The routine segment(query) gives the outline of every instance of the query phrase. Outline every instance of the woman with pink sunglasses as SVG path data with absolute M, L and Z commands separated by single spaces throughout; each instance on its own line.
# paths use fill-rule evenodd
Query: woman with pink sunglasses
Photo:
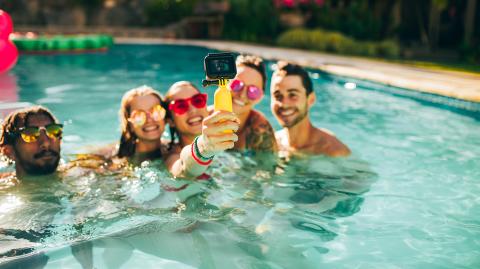
M 213 112 L 210 116 L 207 110 L 207 95 L 200 92 L 192 83 L 185 81 L 180 81 L 171 86 L 166 95 L 166 101 L 168 108 L 168 122 L 170 127 L 171 141 L 168 158 L 167 156 L 166 163 L 169 170 L 175 177 L 198 176 L 203 174 L 212 161 L 215 154 L 222 151 L 233 148 L 235 142 L 239 139 L 235 133 L 227 133 L 224 131 L 229 130 L 237 131 L 239 127 L 239 120 L 235 114 L 230 112 L 220 111 Z
M 237 133 L 239 140 L 235 144 L 234 149 L 241 150 L 247 150 L 257 152 L 276 152 L 278 149 L 273 129 L 269 122 L 263 114 L 252 108 L 263 99 L 266 80 L 265 66 L 262 59 L 258 57 L 250 55 L 239 55 L 236 60 L 237 75 L 230 83 L 230 88 L 232 92 L 233 102 L 233 110 L 240 120 L 240 127 Z

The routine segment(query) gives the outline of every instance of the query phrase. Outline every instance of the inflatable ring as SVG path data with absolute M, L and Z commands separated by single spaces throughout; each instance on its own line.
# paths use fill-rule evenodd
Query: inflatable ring
M 114 42 L 112 36 L 106 35 L 73 35 L 41 36 L 19 36 L 15 35 L 12 39 L 19 51 L 30 53 L 39 53 L 46 52 L 44 53 L 61 52 L 79 52 L 90 51 L 105 50 L 111 47 Z
M 10 36 L 13 30 L 13 24 L 11 18 L 8 13 L 0 9 L 0 56 L 1 54 L 0 61 L 0 74 L 8 72 L 16 64 L 18 57 L 18 51 L 15 45 L 9 40 L 9 36 Z

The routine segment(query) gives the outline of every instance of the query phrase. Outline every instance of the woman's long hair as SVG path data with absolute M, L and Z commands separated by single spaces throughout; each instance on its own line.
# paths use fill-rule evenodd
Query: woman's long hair
M 128 120 L 131 112 L 131 103 L 134 98 L 140 96 L 154 95 L 159 101 L 162 106 L 164 105 L 163 99 L 160 93 L 156 91 L 152 88 L 144 85 L 140 87 L 132 89 L 125 93 L 123 96 L 119 113 L 121 125 L 121 135 L 118 152 L 118 157 L 130 157 L 134 155 L 136 147 L 137 136 L 134 132 L 132 127 Z
M 170 98 L 171 92 L 175 89 L 179 87 L 189 86 L 195 89 L 200 93 L 200 90 L 192 83 L 188 81 L 179 81 L 170 86 L 166 94 L 165 101 L 166 105 L 165 105 L 167 112 L 167 117 L 173 124 L 173 114 L 174 112 L 169 110 L 168 105 L 172 100 Z M 180 141 L 180 135 L 177 129 L 171 124 L 169 124 L 169 129 L 171 140 L 169 146 L 169 151 L 174 146 L 178 138 L 179 143 Z

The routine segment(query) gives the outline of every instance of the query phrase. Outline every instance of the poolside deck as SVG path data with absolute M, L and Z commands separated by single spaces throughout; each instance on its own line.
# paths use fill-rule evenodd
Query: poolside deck
M 391 63 L 350 56 L 344 56 L 293 49 L 279 48 L 233 42 L 221 41 L 189 40 L 150 38 L 116 38 L 116 42 L 125 44 L 130 43 L 195 45 L 220 50 L 255 54 L 267 59 L 281 59 L 297 63 L 306 66 L 316 68 L 332 74 L 373 81 L 393 86 L 455 98 L 468 101 L 480 103 L 480 75 L 460 72 L 448 71 L 439 71 L 413 67 L 407 65 Z

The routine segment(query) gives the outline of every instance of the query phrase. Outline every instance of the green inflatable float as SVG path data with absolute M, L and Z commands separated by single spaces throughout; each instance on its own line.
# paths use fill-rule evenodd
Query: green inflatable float
M 113 45 L 113 37 L 108 35 L 59 35 L 55 36 L 38 36 L 32 37 L 14 36 L 12 40 L 15 44 L 19 51 L 24 52 L 39 53 L 43 52 L 47 53 L 58 52 L 77 52 L 101 50 L 105 50 Z

